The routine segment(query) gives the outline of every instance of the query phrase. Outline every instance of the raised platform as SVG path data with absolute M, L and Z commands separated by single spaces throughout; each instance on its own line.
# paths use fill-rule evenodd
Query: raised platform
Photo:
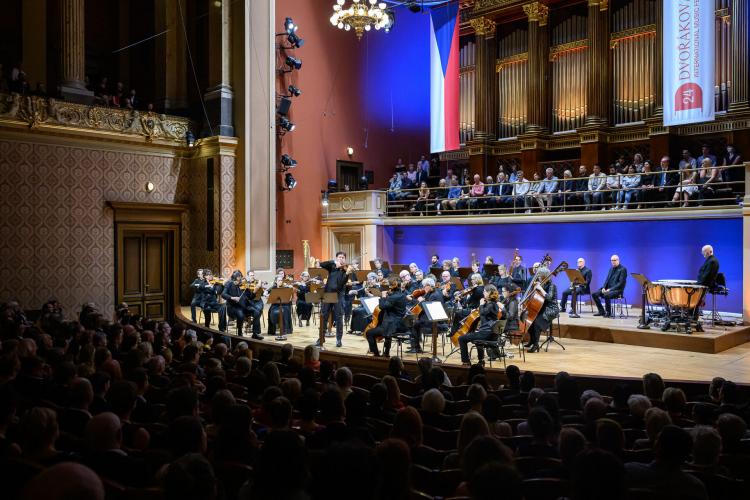
M 638 310 L 633 309 L 629 319 L 602 319 L 583 312 L 581 319 L 569 319 L 565 313 L 561 315 L 560 321 L 564 350 L 554 344 L 547 352 L 527 354 L 525 361 L 518 354 L 517 349 L 509 349 L 515 356 L 506 362 L 537 373 L 551 375 L 563 370 L 577 376 L 608 379 L 617 378 L 637 380 L 645 373 L 655 371 L 670 381 L 695 382 L 707 382 L 717 375 L 742 384 L 750 384 L 750 327 L 736 327 L 725 330 L 710 330 L 702 334 L 689 335 L 673 333 L 664 333 L 657 329 L 641 331 L 636 328 Z M 367 355 L 367 345 L 364 337 L 345 334 L 342 348 L 336 348 L 334 339 L 327 339 L 325 357 L 337 358 L 340 362 L 355 367 L 387 362 Z M 318 337 L 317 325 L 311 322 L 311 326 L 295 327 L 287 342 L 301 349 L 315 342 Z M 457 369 L 461 366 L 458 353 L 450 354 L 450 344 L 445 344 L 445 352 L 439 342 L 438 355 L 448 367 Z M 252 343 L 277 346 L 282 344 L 266 336 L 265 341 Z M 189 308 L 182 307 L 183 320 L 190 317 Z M 404 354 L 404 360 L 414 362 L 417 356 Z M 494 362 L 492 367 L 503 369 L 503 362 Z M 397 353 L 394 345 L 392 354 Z

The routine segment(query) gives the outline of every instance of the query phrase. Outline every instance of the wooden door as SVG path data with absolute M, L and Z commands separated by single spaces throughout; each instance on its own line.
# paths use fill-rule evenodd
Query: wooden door
M 152 319 L 163 320 L 170 316 L 171 308 L 169 307 L 171 294 L 170 259 L 171 234 L 167 232 L 145 231 L 126 231 L 122 231 L 122 239 L 120 243 L 121 255 L 118 272 L 120 286 L 118 286 L 118 302 L 126 301 L 132 314 L 140 314 Z

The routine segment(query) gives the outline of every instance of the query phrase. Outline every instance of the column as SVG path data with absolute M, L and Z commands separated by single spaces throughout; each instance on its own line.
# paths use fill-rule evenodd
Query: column
M 585 121 L 585 125 L 606 125 L 608 121 L 609 102 L 608 97 L 609 53 L 609 37 L 610 33 L 609 22 L 608 0 L 588 0 L 588 18 L 587 31 L 589 42 L 589 60 L 587 94 L 587 115 Z
M 663 10 L 662 5 L 657 4 L 655 11 L 655 21 L 656 29 L 653 60 L 655 63 L 653 68 L 655 79 L 654 78 L 655 90 L 655 105 L 653 115 L 655 117 L 663 117 Z
M 60 46 L 60 93 L 68 101 L 90 103 L 93 99 L 93 92 L 86 90 L 84 82 L 85 78 L 85 19 L 84 0 L 59 0 L 60 30 L 61 41 Z
M 548 48 L 547 25 L 549 11 L 548 7 L 540 2 L 533 2 L 522 6 L 529 20 L 528 35 L 528 66 L 527 81 L 528 89 L 527 98 L 528 116 L 527 133 L 538 134 L 543 133 L 547 130 L 546 117 L 547 102 L 546 97 L 546 68 L 548 64 L 547 58 Z
M 731 23 L 732 51 L 732 85 L 729 97 L 729 112 L 741 111 L 745 111 L 749 109 L 748 96 L 748 4 L 747 0 L 732 0 Z
M 23 2 L 22 21 L 22 57 L 24 68 L 29 79 L 29 84 L 32 90 L 36 89 L 38 83 L 47 86 L 47 29 L 46 25 L 47 17 L 46 0 L 27 0 Z
M 167 112 L 175 112 L 187 109 L 187 82 L 186 47 L 184 33 L 181 27 L 181 21 L 177 0 L 156 0 L 155 5 L 155 22 L 157 32 L 168 30 L 164 35 L 156 39 L 156 54 L 157 66 L 164 69 L 156 73 L 156 107 Z M 172 27 L 179 27 L 179 29 L 169 29 Z
M 232 53 L 231 46 L 232 36 L 231 25 L 232 21 L 231 10 L 233 2 L 223 1 L 218 7 L 213 0 L 207 0 L 209 13 L 209 73 L 208 71 L 209 85 L 204 95 L 208 115 L 214 135 L 234 136 L 234 126 L 232 113 L 234 93 L 231 85 L 232 73 Z M 210 133 L 207 123 L 204 132 Z
M 476 51 L 476 72 L 475 89 L 476 109 L 475 114 L 476 125 L 475 140 L 496 140 L 497 94 L 495 63 L 497 56 L 495 33 L 496 25 L 494 21 L 486 18 L 477 18 L 470 21 L 475 31 Z

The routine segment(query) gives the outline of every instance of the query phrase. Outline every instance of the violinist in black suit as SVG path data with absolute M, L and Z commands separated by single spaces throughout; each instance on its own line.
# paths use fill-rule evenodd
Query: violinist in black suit
M 408 353 L 421 353 L 420 343 L 421 335 L 432 333 L 432 323 L 428 320 L 425 312 L 421 311 L 412 329 L 411 342 L 411 346 Z M 422 287 L 425 291 L 425 294 L 420 296 L 415 299 L 416 303 L 433 302 L 438 302 L 443 303 L 451 295 L 442 288 L 436 288 L 436 282 L 431 278 L 426 278 L 422 280 Z M 441 324 L 440 327 L 445 326 Z
M 470 359 L 468 351 L 468 343 L 477 340 L 488 340 L 493 334 L 493 327 L 498 320 L 499 306 L 498 302 L 499 294 L 497 288 L 493 285 L 488 285 L 483 288 L 483 295 L 478 306 L 479 312 L 479 324 L 475 331 L 462 336 L 458 340 L 460 350 L 462 365 L 470 365 Z M 480 364 L 483 360 L 484 356 L 484 349 L 478 346 L 477 351 Z
M 324 288 L 324 292 L 329 293 L 336 293 L 339 297 L 339 301 L 334 304 L 326 303 L 322 304 L 321 311 L 321 321 L 323 321 L 323 325 L 327 325 L 329 317 L 332 313 L 336 329 L 336 347 L 342 347 L 343 327 L 343 298 L 345 291 L 345 285 L 347 280 L 346 267 L 346 254 L 341 251 L 336 253 L 335 260 L 322 262 L 320 263 L 320 267 L 327 270 L 329 274 Z M 322 347 L 325 341 L 325 337 L 321 335 L 316 344 L 317 346 Z
M 604 283 L 601 288 L 592 294 L 592 299 L 596 305 L 598 312 L 593 315 L 595 316 L 612 317 L 611 299 L 622 295 L 626 284 L 627 276 L 627 271 L 625 267 L 620 264 L 620 260 L 618 255 L 611 255 L 611 267 L 606 278 Z M 603 296 L 606 308 L 603 308 L 601 300 Z
M 697 280 L 697 284 L 700 285 L 705 286 L 710 289 L 714 287 L 716 282 L 716 277 L 719 270 L 719 260 L 715 257 L 713 247 L 710 245 L 704 245 L 701 250 L 705 260 L 698 273 Z
M 375 268 L 373 271 L 377 273 L 379 271 L 383 272 L 382 273 L 384 278 L 387 278 L 391 273 L 390 269 L 383 268 L 383 263 L 382 259 L 376 257 L 373 261 Z
M 571 283 L 569 288 L 563 291 L 561 297 L 561 311 L 565 311 L 568 298 L 575 290 L 575 295 L 576 297 L 582 294 L 590 294 L 590 285 L 592 278 L 592 271 L 585 265 L 585 261 L 582 257 L 577 260 L 577 269 L 583 276 L 585 280 L 585 284 L 577 284 Z M 571 309 L 570 313 L 571 317 L 577 317 L 575 309 L 576 305 L 575 301 L 571 301 Z
M 242 336 L 242 331 L 246 316 L 246 295 L 251 291 L 247 289 L 244 290 L 240 288 L 243 277 L 241 271 L 234 271 L 231 276 L 231 280 L 225 284 L 222 296 L 226 302 L 226 309 L 227 315 L 237 321 L 237 331 L 239 336 Z M 261 341 L 263 337 L 254 332 L 252 337 Z
M 254 271 L 248 270 L 245 276 L 245 285 L 252 285 L 244 291 L 241 302 L 245 311 L 245 318 L 252 321 L 253 338 L 263 338 L 260 336 L 261 326 L 261 318 L 264 310 L 263 295 L 261 288 L 268 287 L 266 282 L 260 282 L 256 280 Z
M 222 293 L 223 285 L 218 283 L 212 284 L 214 277 L 211 269 L 205 269 L 204 272 L 205 283 L 203 285 L 203 303 L 204 323 L 207 328 L 210 326 L 212 313 L 217 313 L 218 317 L 218 327 L 220 331 L 226 331 L 226 318 L 225 305 L 218 302 L 217 298 Z
M 384 346 L 383 357 L 389 357 L 392 336 L 399 331 L 404 331 L 403 318 L 406 312 L 407 301 L 405 292 L 401 290 L 401 283 L 396 277 L 390 277 L 388 280 L 389 291 L 387 297 L 380 298 L 380 311 L 383 316 L 378 326 L 369 330 L 366 335 L 370 351 L 374 356 L 379 357 L 380 355 L 377 345 L 377 337 L 384 337 Z
M 204 286 L 206 283 L 204 276 L 204 270 L 199 268 L 197 271 L 197 278 L 191 283 L 190 287 L 193 291 L 194 294 L 190 305 L 192 322 L 197 322 L 196 308 L 198 307 L 203 308 L 204 296 Z
M 550 327 L 553 321 L 559 314 L 560 309 L 557 300 L 557 291 L 556 286 L 549 277 L 551 273 L 548 268 L 542 266 L 538 268 L 535 274 L 536 282 L 540 282 L 547 280 L 542 286 L 545 293 L 544 302 L 534 321 L 529 328 L 529 341 L 526 345 L 529 353 L 539 352 L 539 340 L 542 332 L 547 331 Z

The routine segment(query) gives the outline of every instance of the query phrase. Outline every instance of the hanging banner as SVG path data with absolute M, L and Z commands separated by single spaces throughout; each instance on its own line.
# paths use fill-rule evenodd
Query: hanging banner
M 714 88 L 715 0 L 663 0 L 663 94 L 664 126 L 711 121 L 715 119 L 714 101 Z
M 435 153 L 458 149 L 460 145 L 459 136 L 459 90 L 458 86 L 459 78 L 459 7 L 458 2 L 451 2 L 431 10 L 430 49 L 430 152 Z

